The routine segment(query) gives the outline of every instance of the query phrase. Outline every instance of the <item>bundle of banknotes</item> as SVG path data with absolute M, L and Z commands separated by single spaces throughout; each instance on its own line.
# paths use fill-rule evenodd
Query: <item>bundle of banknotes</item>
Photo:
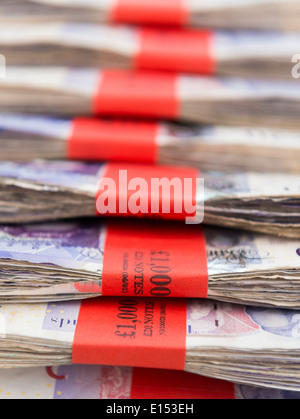
M 1 24 L 0 33 L 0 50 L 10 65 L 29 65 L 38 61 L 40 65 L 51 66 L 58 61 L 63 66 L 77 67 L 130 68 L 154 70 L 166 70 L 227 76 L 261 78 L 290 79 L 291 67 L 290 62 L 300 42 L 300 35 L 293 33 L 283 33 L 255 32 L 192 30 L 168 29 L 164 31 L 154 29 L 126 26 L 116 26 L 92 24 L 39 23 L 41 24 L 21 25 Z M 163 48 L 169 43 L 170 47 Z M 183 61 L 179 54 L 183 54 Z M 276 49 L 271 48 L 276 44 Z
M 240 383 L 240 384 L 274 388 L 291 391 L 299 391 L 299 356 L 300 352 L 299 333 L 299 315 L 297 311 L 251 307 L 216 302 L 208 300 L 189 300 L 187 308 L 185 371 L 193 373 Z M 1 332 L 4 337 L 0 341 L 0 364 L 1 368 L 20 367 L 72 365 L 74 335 L 81 301 L 71 302 L 0 306 L 0 312 L 2 328 Z
M 134 117 L 152 117 L 170 119 L 186 122 L 233 125 L 255 125 L 289 129 L 299 129 L 300 87 L 297 80 L 279 81 L 271 79 L 265 80 L 254 78 L 236 78 L 190 75 L 149 70 L 128 70 L 91 68 L 28 66 L 7 66 L 5 78 L 0 79 L 0 112 L 47 114 L 66 116 L 84 116 L 88 115 Z
M 249 171 L 291 173 L 300 173 L 300 131 L 241 126 L 200 125 L 153 122 L 148 121 L 141 123 L 135 120 L 130 122 L 118 119 L 111 120 L 92 118 L 62 118 L 39 115 L 11 114 L 0 114 L 0 143 L 1 149 L 0 160 L 25 162 L 38 159 L 51 160 L 62 160 L 75 159 L 93 161 L 100 160 L 140 162 L 142 156 L 137 156 L 136 150 L 137 142 L 129 142 L 128 129 L 132 138 L 146 142 L 150 131 L 158 149 L 154 162 L 151 155 L 144 153 L 143 162 L 171 165 L 193 166 L 205 171 L 236 172 Z M 108 153 L 104 143 L 102 147 L 98 149 L 98 155 L 91 151 L 97 134 L 100 140 L 114 144 L 120 139 L 126 143 L 126 155 L 120 154 L 120 149 L 115 146 L 116 153 Z M 76 155 L 69 150 L 69 144 L 76 127 L 82 121 L 91 128 L 80 132 L 78 140 L 82 141 L 84 146 L 80 150 L 80 154 Z M 143 130 L 147 125 L 148 131 Z
M 125 22 L 137 24 L 179 24 L 183 26 L 244 29 L 300 30 L 299 21 L 299 0 L 246 0 L 242 3 L 232 0 L 218 0 L 211 3 L 203 3 L 196 0 L 184 0 L 180 2 L 164 2 L 161 6 L 161 1 L 155 0 L 150 3 L 126 1 L 122 0 L 78 0 L 74 1 L 70 0 L 2 0 L 0 7 L 0 16 L 4 22 L 35 22 L 57 20 L 103 22 Z
M 64 161 L 47 161 L 38 160 L 27 163 L 7 161 L 0 162 L 0 182 L 1 200 L 0 223 L 23 223 L 40 222 L 81 217 L 96 217 L 96 197 L 99 180 L 105 177 L 106 164 Z M 204 223 L 217 226 L 236 228 L 293 238 L 299 238 L 300 224 L 299 202 L 300 184 L 300 177 L 296 174 L 288 174 L 249 172 L 228 173 L 199 171 L 199 178 L 204 179 L 204 190 L 199 199 L 199 211 L 203 210 L 202 201 L 204 197 Z M 139 177 L 143 178 L 144 173 L 142 165 L 137 171 Z M 157 176 L 153 166 L 153 177 Z M 151 213 L 151 207 L 148 216 L 154 215 L 159 216 Z M 105 215 L 114 215 L 109 212 Z M 128 213 L 129 217 L 135 214 Z
M 206 3 L 196 0 L 2 0 L 0 4 L 0 366 L 0 398 L 87 398 L 110 399 L 159 398 L 299 398 L 300 386 L 300 164 L 300 87 L 298 73 L 291 68 L 299 66 L 300 0 L 216 0 Z M 172 213 L 171 204 L 185 203 L 186 195 L 173 184 L 172 193 L 159 184 L 157 207 L 148 205 L 146 213 L 140 210 L 150 202 L 149 191 L 135 200 L 135 211 L 129 212 L 129 192 L 123 193 L 132 174 L 149 188 L 149 179 L 198 180 L 190 189 L 196 222 L 192 226 L 182 214 Z M 119 212 L 98 210 L 99 192 L 110 175 L 116 189 L 105 198 L 123 206 Z M 126 183 L 115 179 L 126 170 Z M 169 213 L 161 210 L 169 199 Z
M 111 271 L 114 277 L 119 278 L 121 274 L 116 247 L 106 245 L 107 231 L 107 224 L 103 222 L 83 222 L 67 222 L 0 227 L 0 303 L 36 302 L 70 300 L 96 297 L 104 294 L 104 259 L 108 257 L 116 262 Z M 300 309 L 300 256 L 299 241 L 291 239 L 280 239 L 271 236 L 234 230 L 209 227 L 202 228 L 192 226 L 205 234 L 205 258 L 198 249 L 196 256 L 207 267 L 208 285 L 208 297 L 219 301 L 251 305 Z M 156 226 L 150 223 L 136 222 L 131 227 L 130 234 L 120 235 L 121 247 L 124 254 L 129 250 L 127 244 L 135 231 L 150 239 L 150 233 L 156 232 L 158 236 L 165 237 L 170 234 L 170 229 L 160 223 Z M 188 260 L 190 249 L 182 248 L 182 256 Z M 200 273 L 191 272 L 199 284 L 202 279 Z M 119 224 L 118 228 L 120 233 L 129 222 Z M 179 234 L 173 238 L 181 244 Z M 197 297 L 192 290 L 188 295 Z M 174 224 L 175 231 L 181 229 Z M 115 295 L 108 292 L 104 295 Z

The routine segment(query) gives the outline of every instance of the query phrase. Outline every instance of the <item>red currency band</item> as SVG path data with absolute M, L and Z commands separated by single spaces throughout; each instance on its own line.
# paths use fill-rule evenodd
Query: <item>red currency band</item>
M 208 75 L 216 74 L 216 63 L 214 58 L 213 47 L 214 34 L 210 31 L 174 29 L 175 30 L 162 30 L 150 28 L 140 30 L 140 48 L 135 58 L 136 67 L 142 69 L 165 70 L 190 73 L 198 73 Z
M 153 223 L 141 222 L 124 222 L 108 222 L 104 254 L 102 277 L 102 292 L 104 296 L 145 297 L 208 298 L 208 268 L 205 236 L 200 226 L 183 225 L 178 223 L 171 223 L 157 222 Z
M 132 382 L 131 399 L 157 399 L 158 395 L 160 399 L 222 399 L 226 400 L 235 399 L 235 388 L 234 384 L 225 381 L 201 376 L 181 371 L 154 370 L 149 368 L 146 373 L 144 369 L 134 368 L 132 374 Z
M 186 8 L 183 0 L 117 0 L 111 12 L 111 16 L 110 17 L 113 22 L 118 22 L 140 24 L 157 24 L 182 26 L 187 23 L 189 14 Z
M 111 70 L 105 70 L 101 72 L 99 79 L 99 85 L 96 93 L 93 98 L 92 109 L 93 114 L 109 116 L 160 118 L 174 119 L 179 116 L 179 101 L 177 93 L 177 84 L 178 76 L 175 74 L 150 71 L 133 71 Z
M 193 218 L 197 215 L 196 206 L 198 170 L 191 168 L 158 166 L 150 165 L 126 164 L 108 163 L 98 183 L 95 203 L 97 215 L 126 216 L 153 218 L 169 220 L 186 221 L 186 217 Z
M 77 118 L 72 123 L 72 129 L 70 137 L 67 142 L 67 158 L 77 160 L 100 161 L 123 161 L 146 163 L 156 163 L 158 158 L 158 149 L 157 138 L 159 130 L 159 124 L 154 122 L 134 122 L 118 120 L 100 120 L 89 118 Z
M 73 363 L 77 364 L 122 366 L 180 370 L 184 370 L 185 366 L 186 342 L 186 314 L 187 308 L 185 299 L 165 299 L 111 298 L 103 298 L 86 300 L 82 302 L 76 327 L 73 344 Z

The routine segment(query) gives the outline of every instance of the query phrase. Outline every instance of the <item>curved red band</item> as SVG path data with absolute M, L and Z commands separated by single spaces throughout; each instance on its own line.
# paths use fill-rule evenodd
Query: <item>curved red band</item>
M 179 100 L 177 96 L 177 82 L 178 76 L 175 74 L 150 71 L 133 71 L 111 70 L 105 70 L 101 72 L 98 90 L 93 99 L 92 112 L 97 115 L 130 117 L 164 118 L 176 119 L 179 115 Z
M 164 70 L 175 71 L 185 73 L 194 73 L 208 75 L 213 75 L 216 71 L 216 62 L 213 53 L 213 44 L 214 34 L 210 31 L 175 29 L 160 29 L 146 28 L 140 30 L 140 49 L 137 54 L 135 60 L 136 67 L 142 69 Z
M 117 0 L 111 12 L 111 20 L 114 22 L 118 22 L 138 24 L 147 24 L 170 25 L 182 26 L 186 24 L 188 20 L 188 13 L 183 0 Z
M 156 163 L 158 158 L 158 145 L 156 141 L 159 129 L 159 124 L 155 122 L 146 122 L 119 120 L 104 120 L 89 118 L 76 118 L 72 124 L 72 131 L 67 143 L 67 158 L 77 160 L 100 161 L 114 161 L 148 163 Z
M 108 224 L 104 255 L 102 277 L 102 289 L 103 295 L 112 296 L 164 297 L 189 298 L 207 298 L 208 290 L 208 272 L 206 242 L 202 229 L 198 226 L 189 226 L 176 223 L 164 223 L 129 222 L 123 223 L 115 222 Z
M 82 301 L 73 342 L 73 364 L 106 365 L 181 370 L 185 369 L 186 339 L 186 327 L 187 307 L 185 299 L 165 299 L 111 298 L 107 297 Z

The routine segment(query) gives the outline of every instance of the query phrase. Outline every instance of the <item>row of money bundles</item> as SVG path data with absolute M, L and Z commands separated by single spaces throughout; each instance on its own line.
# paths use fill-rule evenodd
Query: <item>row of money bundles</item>
M 208 4 L 195 0 L 13 0 L 0 3 L 0 398 L 101 399 L 212 399 L 299 398 L 300 384 L 300 55 L 300 0 L 245 0 L 242 5 L 234 0 L 214 0 Z

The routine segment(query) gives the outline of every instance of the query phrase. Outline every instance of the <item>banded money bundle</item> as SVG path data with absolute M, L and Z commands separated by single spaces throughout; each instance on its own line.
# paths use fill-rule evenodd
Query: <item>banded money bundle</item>
M 258 29 L 285 30 L 300 30 L 298 18 L 300 9 L 299 0 L 247 0 L 242 3 L 230 0 L 220 0 L 208 3 L 203 3 L 196 0 L 175 0 L 171 2 L 163 0 L 148 0 L 142 2 L 138 0 L 88 0 L 79 0 L 75 2 L 71 0 L 1 0 L 0 15 L 4 22 L 10 21 L 15 22 L 36 22 L 54 20 L 104 22 L 122 22 L 138 24 L 156 24 L 190 26 L 216 28 Z
M 300 252 L 298 240 L 275 238 L 267 235 L 247 233 L 242 231 L 209 227 L 181 226 L 177 224 L 146 223 L 108 223 L 75 221 L 53 224 L 10 226 L 2 226 L 0 230 L 0 303 L 72 300 L 103 296 L 130 296 L 211 298 L 222 301 L 261 306 L 274 306 L 295 309 L 300 309 Z
M 227 172 L 248 171 L 292 173 L 300 173 L 300 131 L 286 130 L 274 130 L 267 128 L 241 126 L 239 127 L 189 125 L 151 122 L 146 122 L 89 118 L 60 118 L 32 115 L 0 114 L 0 145 L 1 149 L 0 160 L 19 161 L 25 162 L 36 159 L 57 159 L 95 161 L 125 161 L 139 163 L 192 166 L 196 167 L 203 171 L 212 170 Z
M 54 22 L 48 24 L 20 25 L 2 24 L 0 30 L 0 50 L 10 65 L 39 65 L 52 66 L 58 63 L 62 66 L 77 67 L 128 68 L 150 70 L 164 70 L 212 75 L 291 80 L 291 58 L 298 49 L 300 42 L 300 35 L 283 33 L 224 31 L 170 29 L 135 28 L 128 26 L 118 26 L 98 25 L 82 23 L 72 24 L 58 23 Z
M 185 178 L 189 178 L 196 183 L 198 178 L 204 180 L 204 190 L 200 187 L 195 197 L 192 184 L 189 195 L 197 201 L 197 206 L 190 209 L 196 212 L 195 216 L 202 217 L 204 202 L 204 223 L 209 224 L 289 237 L 299 238 L 300 221 L 299 206 L 299 176 L 290 174 L 243 172 L 226 174 L 219 172 L 198 172 L 193 169 L 173 168 L 163 166 L 102 164 L 64 161 L 35 161 L 27 163 L 0 162 L 0 223 L 11 223 L 37 222 L 80 217 L 93 217 L 97 215 L 126 216 L 134 216 L 153 217 L 167 219 L 186 220 L 185 203 L 190 204 L 183 199 L 182 187 Z M 165 213 L 161 210 L 161 202 L 158 209 L 148 205 L 147 208 L 137 205 L 132 212 L 129 207 L 128 197 L 115 195 L 114 188 L 109 198 L 116 203 L 115 208 L 97 209 L 98 196 L 103 196 L 100 179 L 110 179 L 116 186 L 116 194 L 119 182 L 118 175 L 125 168 L 127 172 L 127 182 L 135 178 L 147 180 L 151 176 L 159 181 L 164 178 L 181 180 L 181 191 L 175 190 L 175 199 L 181 202 L 181 211 L 177 215 L 172 211 L 170 195 L 166 193 L 168 209 Z M 153 195 L 156 200 L 162 195 L 152 194 L 151 184 L 147 185 L 147 192 L 142 201 L 149 200 Z M 127 207 L 124 211 L 120 211 L 120 201 Z
M 268 389 L 279 398 L 288 391 L 300 392 L 300 286 L 300 199 L 299 136 L 300 86 L 292 69 L 291 57 L 299 52 L 300 0 L 216 0 L 208 4 L 195 0 L 3 0 L 0 5 L 0 368 L 6 369 L 0 380 L 0 399 L 13 383 L 17 392 L 20 369 L 29 369 L 29 381 L 34 380 L 49 399 L 63 394 L 67 383 L 69 398 L 73 398 L 71 378 L 75 370 L 78 397 L 133 398 L 135 373 L 142 369 L 157 378 L 151 397 L 163 396 L 159 386 L 168 374 L 182 385 L 174 398 L 182 397 L 185 372 L 192 373 L 194 389 L 200 376 L 223 380 L 223 389 L 230 398 L 244 397 L 251 385 Z M 52 381 L 44 390 L 45 375 L 62 383 L 59 391 Z M 90 383 L 82 388 L 81 381 L 91 379 Z
M 299 332 L 299 315 L 297 311 L 251 307 L 200 300 L 178 301 L 167 302 L 155 300 L 152 306 L 155 316 L 160 313 L 165 316 L 164 328 L 167 335 L 171 328 L 177 333 L 172 335 L 167 348 L 162 343 L 158 350 L 150 335 L 140 336 L 145 326 L 144 321 L 135 324 L 118 318 L 117 314 L 125 314 L 125 308 L 129 309 L 129 300 L 114 299 L 104 302 L 95 300 L 59 303 L 14 305 L 0 306 L 1 317 L 0 364 L 2 368 L 14 367 L 49 366 L 64 365 L 88 362 L 118 358 L 119 365 L 124 365 L 132 355 L 131 363 L 151 366 L 164 363 L 164 369 L 168 369 L 172 364 L 189 372 L 215 378 L 220 378 L 241 384 L 275 388 L 284 390 L 299 391 L 299 353 L 300 349 Z M 135 307 L 137 316 L 150 311 L 147 301 L 140 300 Z M 110 345 L 121 340 L 124 346 L 124 351 L 112 350 Z M 94 309 L 96 304 L 97 308 L 94 318 L 85 316 L 86 312 Z M 93 336 L 93 344 L 85 338 L 96 331 L 94 321 L 99 332 Z M 132 332 L 119 327 L 132 325 Z M 173 316 L 178 317 L 179 323 L 172 324 Z M 108 309 L 104 319 L 98 316 Z M 130 333 L 136 333 L 136 339 L 130 339 Z M 152 336 L 156 336 L 157 331 L 155 323 Z M 178 310 L 168 310 L 170 304 Z M 139 345 L 141 338 L 144 344 Z M 144 357 L 148 352 L 152 355 Z M 259 374 L 256 372 L 259 364 Z M 119 335 L 114 333 L 119 330 Z
M 7 67 L 6 78 L 0 80 L 0 112 L 28 113 L 77 116 L 95 115 L 133 117 L 147 117 L 159 119 L 179 120 L 198 123 L 236 125 L 241 124 L 266 126 L 290 129 L 299 128 L 300 92 L 300 85 L 297 80 L 277 82 L 238 78 L 219 78 L 200 76 L 186 76 L 173 73 L 156 71 L 102 70 L 88 68 L 84 69 L 59 67 Z

